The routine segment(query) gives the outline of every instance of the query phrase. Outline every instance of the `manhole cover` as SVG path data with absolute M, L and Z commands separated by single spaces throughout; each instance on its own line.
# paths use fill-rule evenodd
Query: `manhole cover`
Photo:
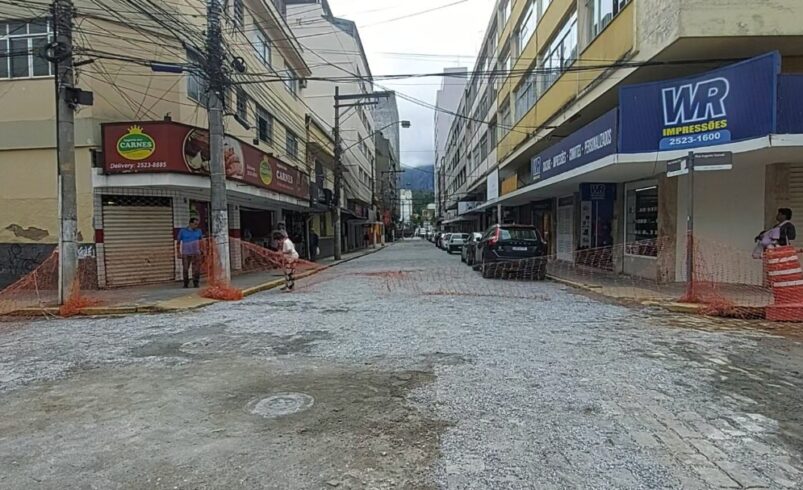
M 314 403 L 314 398 L 308 395 L 301 393 L 279 393 L 265 398 L 252 400 L 246 407 L 247 412 L 267 418 L 276 418 L 304 411 L 312 407 Z

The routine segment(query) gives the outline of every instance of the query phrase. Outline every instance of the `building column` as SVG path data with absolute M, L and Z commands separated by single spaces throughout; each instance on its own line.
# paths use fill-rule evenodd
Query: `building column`
M 789 186 L 790 172 L 790 164 L 784 163 L 776 163 L 765 166 L 765 173 L 764 218 L 764 229 L 768 229 L 775 225 L 778 208 L 791 208 L 791 198 Z M 793 216 L 793 219 L 800 219 L 800 217 Z
M 656 280 L 660 283 L 670 283 L 676 280 L 676 267 L 678 220 L 678 206 L 679 178 L 669 178 L 664 174 L 658 178 L 658 242 L 657 275 Z

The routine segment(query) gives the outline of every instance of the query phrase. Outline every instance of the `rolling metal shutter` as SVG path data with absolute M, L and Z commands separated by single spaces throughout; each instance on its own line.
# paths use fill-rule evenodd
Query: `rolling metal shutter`
M 557 256 L 558 260 L 574 262 L 574 235 L 573 231 L 574 219 L 574 204 L 571 205 L 558 207 L 557 218 Z
M 789 186 L 790 206 L 792 210 L 793 222 L 800 222 L 803 217 L 803 164 L 790 164 Z M 800 230 L 797 234 L 800 235 Z M 800 240 L 801 236 L 797 238 Z
M 144 202 L 137 203 L 131 199 L 120 199 L 111 205 L 104 202 L 103 209 L 104 244 L 106 277 L 107 286 L 114 287 L 147 283 L 169 282 L 175 280 L 175 249 L 173 234 L 173 214 L 169 199 L 158 199 L 150 198 L 146 206 Z

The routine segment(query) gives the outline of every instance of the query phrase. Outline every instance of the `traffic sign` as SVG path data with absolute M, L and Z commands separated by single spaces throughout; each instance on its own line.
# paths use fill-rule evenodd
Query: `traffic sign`
M 733 156 L 732 152 L 714 152 L 710 153 L 694 153 L 694 171 L 714 171 L 731 170 L 733 166 L 732 164 Z
M 688 174 L 689 171 L 688 166 L 688 157 L 684 157 L 678 159 L 667 162 L 667 177 L 675 177 Z

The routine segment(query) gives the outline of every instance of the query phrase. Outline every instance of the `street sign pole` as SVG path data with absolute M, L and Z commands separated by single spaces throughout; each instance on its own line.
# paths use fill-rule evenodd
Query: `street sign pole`
M 695 158 L 694 151 L 689 151 L 687 163 L 689 181 L 688 185 L 687 224 L 687 285 L 686 300 L 693 302 L 696 300 L 694 277 L 695 272 L 694 269 L 695 264 L 694 261 L 694 181 L 695 167 L 694 162 Z

